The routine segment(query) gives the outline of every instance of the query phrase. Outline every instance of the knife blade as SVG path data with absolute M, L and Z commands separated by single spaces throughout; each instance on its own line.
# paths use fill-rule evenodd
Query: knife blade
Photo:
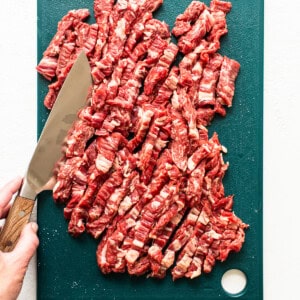
M 77 111 L 86 104 L 89 87 L 91 86 L 92 81 L 89 62 L 84 52 L 81 52 L 72 67 L 59 93 L 47 120 L 39 139 L 25 175 L 22 186 L 12 205 L 3 228 L 0 234 L 0 250 L 6 252 L 13 250 L 24 226 L 28 222 L 35 203 L 36 196 L 42 191 L 52 189 L 55 183 L 53 172 L 55 164 L 62 156 L 62 145 L 67 134 L 77 117 Z

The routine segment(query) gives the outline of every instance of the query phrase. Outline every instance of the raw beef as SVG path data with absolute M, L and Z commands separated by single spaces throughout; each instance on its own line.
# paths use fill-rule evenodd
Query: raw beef
M 64 147 L 64 156 L 57 164 L 55 172 L 57 182 L 53 190 L 53 196 L 56 202 L 65 204 L 64 215 L 69 222 L 69 231 L 74 237 L 86 232 L 99 241 L 97 252 L 97 264 L 103 273 L 124 272 L 134 275 L 147 274 L 152 277 L 163 278 L 169 269 L 174 280 L 182 277 L 194 278 L 211 271 L 216 261 L 224 261 L 231 251 L 239 252 L 245 239 L 245 230 L 248 226 L 233 213 L 233 195 L 227 195 L 222 181 L 229 166 L 222 158 L 227 149 L 222 146 L 216 133 L 209 139 L 207 127 L 217 113 L 225 117 L 227 108 L 232 106 L 235 88 L 235 82 L 240 66 L 238 62 L 217 52 L 221 45 L 220 38 L 228 32 L 225 16 L 231 11 L 231 2 L 212 0 L 209 7 L 200 1 L 192 1 L 185 11 L 177 17 L 172 32 L 178 39 L 177 45 L 170 41 L 171 32 L 167 24 L 152 17 L 154 12 L 164 1 L 128 0 L 94 0 L 95 25 L 83 22 L 90 15 L 87 9 L 72 10 L 58 23 L 58 29 L 37 67 L 38 72 L 51 82 L 44 103 L 50 110 L 62 85 L 78 54 L 84 50 L 89 60 L 94 83 L 90 90 L 87 106 L 78 112 L 78 119 L 68 133 Z M 183 58 L 176 66 L 179 51 Z

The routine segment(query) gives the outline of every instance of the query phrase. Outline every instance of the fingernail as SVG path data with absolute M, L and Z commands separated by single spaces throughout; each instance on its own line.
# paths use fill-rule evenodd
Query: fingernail
M 37 232 L 38 231 L 38 227 L 37 223 L 33 223 L 35 222 L 31 223 L 31 226 L 34 232 Z

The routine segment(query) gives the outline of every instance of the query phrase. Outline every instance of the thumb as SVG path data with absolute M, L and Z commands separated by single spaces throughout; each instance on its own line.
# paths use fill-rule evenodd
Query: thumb
M 38 226 L 36 223 L 32 222 L 25 225 L 22 231 L 18 242 L 13 251 L 14 255 L 19 258 L 23 260 L 21 261 L 27 265 L 29 265 L 28 264 L 30 260 L 33 256 L 39 244 L 39 241 L 37 235 Z

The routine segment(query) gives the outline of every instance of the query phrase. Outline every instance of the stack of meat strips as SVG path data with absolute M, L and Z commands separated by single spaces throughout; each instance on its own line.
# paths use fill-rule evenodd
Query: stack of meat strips
M 65 203 L 64 214 L 69 221 L 69 233 L 75 237 L 86 231 L 100 241 L 97 251 L 97 262 L 103 273 L 126 271 L 131 274 L 163 278 L 170 267 L 174 280 L 182 277 L 195 278 L 203 272 L 211 272 L 216 260 L 225 261 L 230 251 L 239 251 L 244 241 L 246 225 L 232 212 L 233 196 L 225 196 L 222 180 L 229 163 L 224 163 L 222 155 L 226 150 L 220 143 L 216 133 L 209 139 L 207 128 L 216 113 L 225 117 L 225 108 L 231 106 L 235 88 L 234 83 L 239 70 L 239 62 L 217 53 L 220 46 L 220 37 L 227 33 L 226 14 L 231 10 L 231 3 L 213 0 L 208 8 L 203 2 L 192 1 L 185 11 L 177 17 L 172 33 L 178 40 L 178 45 L 170 42 L 171 33 L 166 23 L 153 18 L 152 13 L 162 4 L 163 0 L 118 0 L 96 0 L 94 4 L 95 24 L 90 25 L 82 21 L 89 16 L 89 10 L 83 9 L 70 11 L 58 24 L 58 30 L 37 68 L 42 75 L 53 82 L 45 99 L 45 106 L 50 109 L 74 61 L 81 51 L 85 51 L 89 59 L 94 84 L 91 88 L 87 106 L 78 113 L 79 118 L 67 136 L 65 156 L 58 166 L 57 181 L 53 193 L 55 201 Z M 179 51 L 183 57 L 177 66 L 173 63 Z

